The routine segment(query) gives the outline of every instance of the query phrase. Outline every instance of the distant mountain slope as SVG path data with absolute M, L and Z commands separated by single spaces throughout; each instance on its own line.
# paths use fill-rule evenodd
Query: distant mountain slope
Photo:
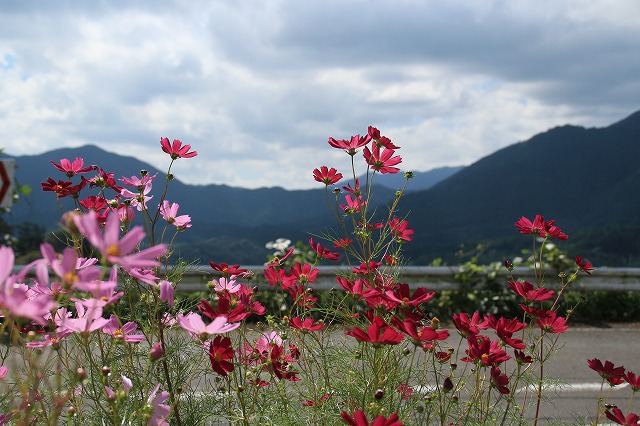
M 410 263 L 423 264 L 441 256 L 451 263 L 458 261 L 452 256 L 461 243 L 471 246 L 481 242 L 487 246 L 487 260 L 517 255 L 519 250 L 529 246 L 529 239 L 519 236 L 513 224 L 521 216 L 534 217 L 537 213 L 554 220 L 571 237 L 562 246 L 588 258 L 594 263 L 613 266 L 640 265 L 640 141 L 640 111 L 605 128 L 586 128 L 568 125 L 555 128 L 500 150 L 463 169 L 447 168 L 416 174 L 400 204 L 400 214 L 408 214 L 410 226 L 416 231 L 414 241 L 406 246 Z M 168 199 L 181 204 L 181 212 L 192 215 L 194 228 L 180 235 L 178 250 L 190 259 L 253 263 L 264 261 L 264 244 L 279 237 L 302 240 L 336 226 L 326 206 L 324 189 L 288 191 L 281 188 L 244 189 L 220 185 L 187 185 L 179 181 L 179 177 L 169 186 Z M 41 191 L 39 184 L 50 176 L 57 180 L 65 177 L 49 163 L 65 158 L 83 157 L 86 164 L 98 164 L 118 177 L 136 175 L 142 168 L 159 175 L 154 183 L 154 195 L 159 198 L 165 177 L 163 173 L 136 159 L 106 152 L 93 145 L 79 148 L 55 150 L 41 155 L 17 157 L 17 180 L 34 188 L 32 195 L 18 203 L 6 219 L 11 223 L 32 222 L 55 228 L 61 212 L 71 208 L 71 200 L 63 199 L 61 209 L 56 206 L 54 194 Z M 388 202 L 403 183 L 403 176 L 377 176 L 376 201 L 381 204 Z
M 413 212 L 411 216 L 417 239 L 408 249 L 418 258 L 428 258 L 427 253 L 455 250 L 458 244 L 508 238 L 514 235 L 514 222 L 521 216 L 532 217 L 539 213 L 550 219 L 556 219 L 559 226 L 569 233 L 606 225 L 635 223 L 640 215 L 640 199 L 637 194 L 640 184 L 640 111 L 625 119 L 608 127 L 587 129 L 574 126 L 557 127 L 523 142 L 509 146 L 476 162 L 430 189 L 409 194 L 403 199 L 402 207 Z M 591 255 L 596 256 L 599 248 L 594 246 Z
M 409 181 L 407 185 L 406 192 L 414 192 L 429 189 L 438 183 L 447 179 L 464 168 L 464 166 L 456 166 L 454 167 L 443 167 L 437 168 L 424 172 L 413 172 L 413 176 Z M 392 175 L 387 175 L 382 179 L 378 179 L 376 182 L 382 186 L 394 190 L 402 189 L 406 179 L 403 173 L 399 173 Z

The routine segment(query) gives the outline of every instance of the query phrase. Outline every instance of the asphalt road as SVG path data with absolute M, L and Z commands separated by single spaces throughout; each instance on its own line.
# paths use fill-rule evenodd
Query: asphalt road
M 564 347 L 545 365 L 545 375 L 566 382 L 566 386 L 546 391 L 551 400 L 542 402 L 540 424 L 567 424 L 571 425 L 594 424 L 598 397 L 602 381 L 599 375 L 588 367 L 587 359 L 599 358 L 603 363 L 608 359 L 616 366 L 623 366 L 629 371 L 640 374 L 640 327 L 632 325 L 610 325 L 609 328 L 599 328 L 575 326 L 562 335 L 559 341 Z M 611 388 L 605 384 L 603 397 L 608 395 L 607 402 L 615 404 L 626 414 L 633 391 L 626 384 Z M 640 392 L 630 405 L 630 411 L 640 415 Z M 606 418 L 600 420 L 601 424 L 611 423 Z

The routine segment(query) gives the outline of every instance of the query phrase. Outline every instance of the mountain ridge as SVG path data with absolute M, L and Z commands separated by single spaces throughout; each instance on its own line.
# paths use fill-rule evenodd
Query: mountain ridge
M 640 218 L 640 201 L 635 194 L 640 183 L 640 167 L 636 160 L 640 154 L 640 110 L 609 126 L 588 128 L 571 125 L 558 126 L 498 150 L 466 167 L 435 169 L 430 177 L 419 174 L 407 185 L 414 190 L 407 192 L 400 202 L 400 214 L 407 214 L 411 229 L 415 230 L 414 241 L 406 246 L 408 262 L 425 265 L 438 256 L 454 263 L 454 254 L 461 245 L 485 244 L 487 256 L 506 256 L 497 247 L 512 248 L 525 244 L 512 224 L 521 216 L 532 217 L 539 213 L 556 222 L 570 237 L 567 247 L 581 250 L 580 254 L 596 262 L 608 262 L 613 266 L 640 263 Z M 191 214 L 195 231 L 180 234 L 179 246 L 188 256 L 238 262 L 260 262 L 264 256 L 264 242 L 281 237 L 305 241 L 310 234 L 319 235 L 335 225 L 326 207 L 324 189 L 289 190 L 279 187 L 248 189 L 218 184 L 190 185 L 175 179 L 169 187 L 168 199 L 181 205 L 181 213 Z M 78 148 L 63 148 L 33 156 L 15 157 L 18 167 L 16 174 L 21 184 L 29 184 L 34 190 L 28 202 L 19 201 L 13 210 L 12 220 L 31 221 L 54 228 L 67 200 L 58 208 L 52 194 L 41 192 L 40 183 L 50 176 L 57 180 L 65 178 L 48 162 L 66 158 L 84 157 L 86 164 L 97 164 L 119 177 L 137 174 L 142 167 L 164 180 L 164 173 L 136 159 L 106 152 L 95 146 Z M 380 206 L 392 198 L 403 177 L 399 174 L 377 179 L 376 200 Z M 227 257 L 231 246 L 239 259 Z M 433 179 L 421 188 L 421 177 Z M 624 243 L 617 249 L 614 237 Z M 162 180 L 155 180 L 154 185 L 163 185 Z

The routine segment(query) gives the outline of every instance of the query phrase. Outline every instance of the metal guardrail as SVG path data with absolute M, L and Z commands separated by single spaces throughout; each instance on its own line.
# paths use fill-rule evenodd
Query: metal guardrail
M 640 268 L 600 268 L 593 271 L 592 275 L 581 273 L 579 279 L 571 283 L 569 289 L 576 290 L 595 291 L 599 290 L 618 291 L 640 291 Z M 424 286 L 428 290 L 455 290 L 460 289 L 461 285 L 454 276 L 461 271 L 460 266 L 406 266 L 399 269 L 400 282 L 409 284 L 412 289 Z M 208 265 L 188 267 L 184 272 L 176 290 L 189 292 L 207 290 L 207 282 L 222 275 L 214 270 Z M 335 279 L 337 273 L 351 271 L 348 266 L 318 266 L 319 273 L 314 283 L 309 286 L 316 290 L 342 289 Z M 259 278 L 250 282 L 261 290 L 274 290 L 265 281 L 262 276 L 264 267 L 260 265 L 243 267 L 255 274 Z M 523 279 L 533 283 L 537 282 L 532 268 L 516 267 L 511 274 L 515 279 Z M 545 274 L 544 283 L 547 288 L 559 288 L 560 280 L 550 271 Z M 504 279 L 505 284 L 510 279 L 506 270 L 502 270 L 497 273 L 499 279 Z M 17 272 L 24 267 L 15 265 L 13 272 Z M 246 279 L 238 281 L 246 283 Z
M 596 270 L 590 275 L 581 272 L 579 279 L 571 283 L 569 289 L 576 290 L 594 291 L 599 290 L 622 291 L 640 291 L 640 268 L 601 268 Z M 411 288 L 425 287 L 429 290 L 455 290 L 460 288 L 460 283 L 455 280 L 455 275 L 461 271 L 459 266 L 443 266 L 439 267 L 425 266 L 409 266 L 400 268 L 400 282 L 409 284 Z M 206 290 L 206 283 L 212 279 L 220 277 L 220 273 L 207 266 L 189 267 L 185 272 L 177 288 L 178 291 L 193 291 Z M 337 283 L 335 277 L 341 271 L 349 271 L 350 267 L 318 266 L 319 274 L 314 283 L 309 286 L 317 290 L 343 289 Z M 522 279 L 535 283 L 534 269 L 522 267 L 518 267 L 513 270 L 511 274 L 515 279 Z M 249 266 L 245 268 L 253 272 L 260 280 L 254 281 L 260 290 L 274 289 L 262 280 L 263 266 Z M 544 285 L 551 288 L 557 288 L 561 281 L 550 271 L 545 274 Z M 504 279 L 505 285 L 509 277 L 506 271 L 497 272 L 499 277 Z

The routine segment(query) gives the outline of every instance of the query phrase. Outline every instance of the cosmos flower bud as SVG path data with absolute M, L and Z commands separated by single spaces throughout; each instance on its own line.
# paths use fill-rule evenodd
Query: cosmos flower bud
M 149 353 L 150 358 L 152 361 L 156 361 L 160 359 L 164 354 L 164 350 L 162 346 L 161 342 L 156 342 L 152 347 Z
M 443 389 L 445 393 L 450 392 L 453 388 L 454 386 L 452 381 L 450 377 L 446 377 L 443 383 Z

